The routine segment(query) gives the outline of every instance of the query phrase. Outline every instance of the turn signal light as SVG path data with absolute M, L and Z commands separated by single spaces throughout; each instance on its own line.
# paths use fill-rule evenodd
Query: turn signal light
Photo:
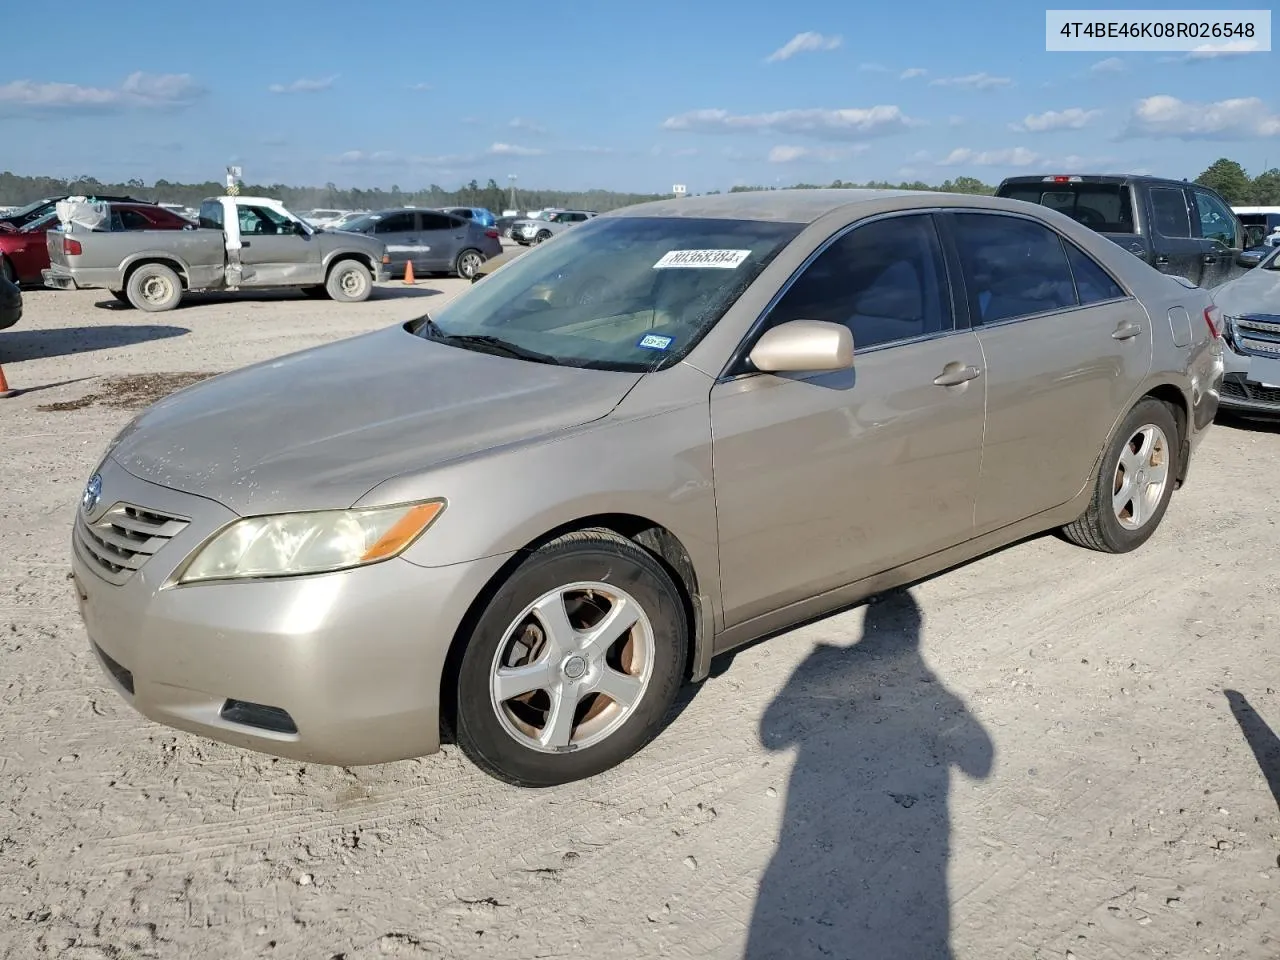
M 1204 319 L 1214 339 L 1221 339 L 1223 326 L 1221 322 L 1221 311 L 1215 306 L 1211 306 L 1204 309 Z

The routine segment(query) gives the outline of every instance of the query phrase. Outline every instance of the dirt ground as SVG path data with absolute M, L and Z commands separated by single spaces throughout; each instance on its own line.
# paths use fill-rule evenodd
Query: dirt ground
M 1016 546 L 876 604 L 832 617 L 717 661 L 714 677 L 686 695 L 659 740 L 626 765 L 593 781 L 542 792 L 516 791 L 481 776 L 453 749 L 419 761 L 352 769 L 313 767 L 254 755 L 144 722 L 108 688 L 88 650 L 67 578 L 70 526 L 83 483 L 109 437 L 143 404 L 195 378 L 413 317 L 459 281 L 381 287 L 368 304 L 342 305 L 287 294 L 254 301 L 210 296 L 161 316 L 108 308 L 103 294 L 30 291 L 22 325 L 0 334 L 0 364 L 21 397 L 0 401 L 0 645 L 4 669 L 0 738 L 0 956 L 8 958 L 320 958 L 800 957 L 1013 960 L 1280 957 L 1280 576 L 1280 431 L 1234 424 L 1215 427 L 1157 536 L 1138 554 L 1106 558 L 1047 536 Z M 812 916 L 827 939 L 805 940 L 784 916 Z

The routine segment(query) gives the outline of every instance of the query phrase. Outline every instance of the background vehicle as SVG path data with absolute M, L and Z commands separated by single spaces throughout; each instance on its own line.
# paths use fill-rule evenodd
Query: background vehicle
M 494 227 L 496 223 L 496 216 L 486 208 L 480 207 L 450 207 L 440 209 L 444 212 L 463 219 L 472 220 L 484 227 Z
M 511 237 L 523 245 L 539 244 L 571 227 L 584 222 L 597 216 L 593 211 L 566 211 L 544 211 L 538 218 L 519 221 L 513 225 Z
M 1280 247 L 1272 247 L 1257 268 L 1211 291 L 1215 302 L 1223 314 L 1225 350 L 1224 359 L 1226 373 L 1221 390 L 1220 407 L 1243 417 L 1280 418 Z
M 23 303 L 21 290 L 16 284 L 0 276 L 0 331 L 9 328 L 20 322 L 23 311 Z
M 0 232 L 0 274 L 19 283 L 35 283 L 41 281 L 43 272 L 50 264 L 46 235 L 48 231 L 60 227 L 57 212 L 51 212 L 43 217 L 30 222 L 16 232 Z M 106 229 L 110 231 L 163 230 L 193 229 L 196 224 L 177 213 L 158 205 L 127 202 L 111 202 L 109 206 L 111 217 Z
M 594 775 L 622 761 L 654 737 L 685 679 L 707 677 L 712 655 L 975 558 L 1040 531 L 1059 528 L 1077 545 L 1112 554 L 1136 550 L 1155 532 L 1215 412 L 1223 362 L 1208 291 L 1156 271 L 1060 213 L 992 197 L 853 190 L 792 190 L 659 201 L 615 212 L 511 261 L 427 317 L 214 378 L 170 397 L 117 437 L 85 491 L 71 564 L 89 639 L 111 682 L 146 717 L 219 740 L 314 763 L 369 764 L 435 752 L 443 723 L 479 768 L 514 783 L 541 787 Z M 154 536 L 119 553 L 112 525 L 138 516 Z M 360 403 L 332 403 L 344 390 L 360 390 Z M 586 303 L 575 292 L 607 280 Z
M 998 187 L 995 195 L 1047 206 L 1098 232 L 1162 272 L 1182 276 L 1207 289 L 1240 275 L 1254 265 L 1241 256 L 1246 245 L 1243 226 L 1218 193 L 1194 183 L 1133 175 L 1055 175 L 1006 178 Z
M 314 230 L 277 201 L 266 197 L 212 197 L 201 204 L 199 229 L 178 231 L 141 231 L 122 233 L 69 233 L 51 229 L 46 236 L 51 266 L 42 273 L 47 285 L 59 288 L 106 287 L 119 299 L 151 313 L 175 308 L 187 291 L 283 287 L 301 287 L 305 293 L 352 303 L 368 299 L 375 279 L 386 279 L 385 247 L 380 241 L 356 235 Z
M 348 215 L 351 211 L 346 211 L 334 209 L 314 209 L 303 215 L 303 219 L 311 226 L 320 229 L 330 228 L 338 221 Z
M 505 214 L 495 219 L 495 228 L 498 229 L 502 237 L 511 238 L 513 226 L 522 218 L 518 216 Z
M 70 194 L 38 200 L 26 205 L 7 215 L 0 217 L 0 229 L 6 226 L 16 229 L 55 211 L 57 202 L 68 199 Z M 93 195 L 86 198 L 91 201 L 102 202 L 148 203 L 129 196 Z
M 402 208 L 367 214 L 348 223 L 342 228 L 343 232 L 366 234 L 386 244 L 391 275 L 403 275 L 406 264 L 412 262 L 415 274 L 449 272 L 468 280 L 485 260 L 502 252 L 500 236 L 496 229 L 437 210 Z

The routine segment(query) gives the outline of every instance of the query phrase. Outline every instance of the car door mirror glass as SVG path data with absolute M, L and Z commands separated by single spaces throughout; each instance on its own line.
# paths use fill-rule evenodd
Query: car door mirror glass
M 751 350 L 749 358 L 757 370 L 768 372 L 828 372 L 848 369 L 853 366 L 854 344 L 852 333 L 847 326 L 831 322 L 798 319 L 783 323 L 766 331 Z

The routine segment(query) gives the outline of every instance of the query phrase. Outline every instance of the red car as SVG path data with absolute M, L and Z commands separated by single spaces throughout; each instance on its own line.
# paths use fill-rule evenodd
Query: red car
M 41 272 L 50 266 L 46 241 L 47 231 L 58 226 L 57 212 L 47 214 L 14 232 L 0 228 L 0 275 L 14 283 L 37 283 L 41 281 Z M 162 207 L 153 204 L 113 202 L 109 204 L 111 215 L 109 230 L 176 230 L 194 228 L 194 223 Z

